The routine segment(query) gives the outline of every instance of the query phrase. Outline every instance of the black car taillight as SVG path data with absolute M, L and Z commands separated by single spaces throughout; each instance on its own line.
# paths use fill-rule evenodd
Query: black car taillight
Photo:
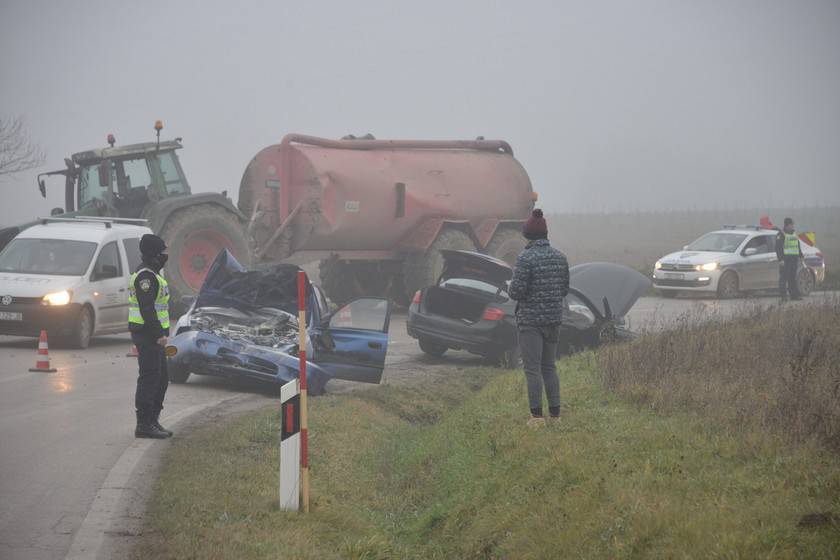
M 483 320 L 494 321 L 501 321 L 505 317 L 505 313 L 502 309 L 495 307 L 487 307 L 484 312 L 482 318 Z

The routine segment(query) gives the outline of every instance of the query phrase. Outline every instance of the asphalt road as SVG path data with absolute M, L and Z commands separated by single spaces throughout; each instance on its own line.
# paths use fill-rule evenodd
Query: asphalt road
M 26 371 L 35 364 L 37 340 L 0 336 L 0 559 L 64 559 L 106 478 L 126 452 L 137 445 L 133 437 L 133 394 L 136 377 L 136 360 L 125 356 L 131 344 L 127 335 L 97 339 L 85 352 L 51 347 L 50 356 L 57 373 L 35 373 Z M 661 329 L 688 315 L 694 318 L 724 317 L 760 306 L 776 305 L 776 298 L 755 298 L 736 300 L 641 298 L 627 318 L 632 329 Z M 404 317 L 393 318 L 385 383 L 399 383 L 438 370 L 442 371 L 482 364 L 482 359 L 463 352 L 450 352 L 442 359 L 432 359 L 422 354 L 414 341 L 405 334 Z M 275 393 L 262 385 L 193 376 L 186 385 L 170 385 L 163 419 L 194 410 L 197 405 L 214 405 L 238 394 L 246 394 L 245 400 L 269 401 Z M 355 386 L 349 382 L 331 382 L 327 391 L 343 392 Z M 827 296 L 812 296 L 811 301 Z

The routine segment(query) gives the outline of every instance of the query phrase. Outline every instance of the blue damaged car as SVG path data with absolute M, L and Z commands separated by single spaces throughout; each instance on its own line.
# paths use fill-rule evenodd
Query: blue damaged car
M 282 384 L 298 377 L 299 371 L 298 345 L 299 333 L 297 309 L 297 277 L 300 267 L 288 264 L 277 264 L 262 270 L 246 271 L 229 252 L 223 251 L 217 256 L 196 299 L 185 302 L 190 308 L 178 321 L 166 348 L 170 381 L 184 384 L 191 374 L 233 378 L 242 377 Z M 388 301 L 380 298 L 362 298 L 352 301 L 331 315 L 324 292 L 306 278 L 307 379 L 309 392 L 314 395 L 322 393 L 327 382 L 332 378 L 371 383 L 380 383 L 386 357 L 391 308 Z

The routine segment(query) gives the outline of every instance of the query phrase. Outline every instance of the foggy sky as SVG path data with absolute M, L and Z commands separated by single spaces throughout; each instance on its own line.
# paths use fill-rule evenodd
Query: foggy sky
M 103 145 L 110 131 L 120 144 L 153 140 L 155 118 L 165 122 L 164 138 L 184 137 L 181 160 L 194 191 L 230 191 L 234 201 L 244 167 L 259 150 L 292 131 L 330 137 L 371 132 L 378 138 L 503 138 L 510 142 L 540 195 L 540 205 L 550 211 L 570 211 L 840 204 L 840 1 L 705 1 L 519 2 L 387 1 L 163 2 L 0 0 L 0 115 L 26 117 L 31 138 L 42 145 L 48 157 L 43 170 L 62 168 L 65 155 Z M 54 179 L 47 202 L 37 194 L 35 170 L 0 182 L 0 224 L 11 225 L 63 204 L 63 184 Z

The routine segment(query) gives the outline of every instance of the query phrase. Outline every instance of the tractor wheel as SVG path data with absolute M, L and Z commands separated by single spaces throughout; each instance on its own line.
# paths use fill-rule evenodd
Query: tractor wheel
M 472 239 L 465 233 L 456 229 L 443 229 L 427 250 L 422 254 L 409 257 L 404 261 L 404 283 L 405 293 L 410 299 L 417 290 L 434 284 L 442 272 L 444 260 L 440 252 L 442 250 L 464 250 L 475 251 L 476 247 Z
M 180 300 L 183 296 L 194 295 L 199 291 L 211 264 L 223 249 L 228 249 L 245 268 L 251 267 L 251 256 L 245 232 L 236 215 L 218 206 L 210 204 L 201 204 L 177 211 L 167 219 L 161 231 L 161 236 L 165 241 L 169 249 L 170 259 L 166 269 L 174 315 L 179 316 L 184 310 Z
M 485 252 L 504 261 L 513 267 L 519 254 L 523 251 L 528 242 L 520 232 L 509 228 L 497 230 L 493 236 L 487 246 Z

